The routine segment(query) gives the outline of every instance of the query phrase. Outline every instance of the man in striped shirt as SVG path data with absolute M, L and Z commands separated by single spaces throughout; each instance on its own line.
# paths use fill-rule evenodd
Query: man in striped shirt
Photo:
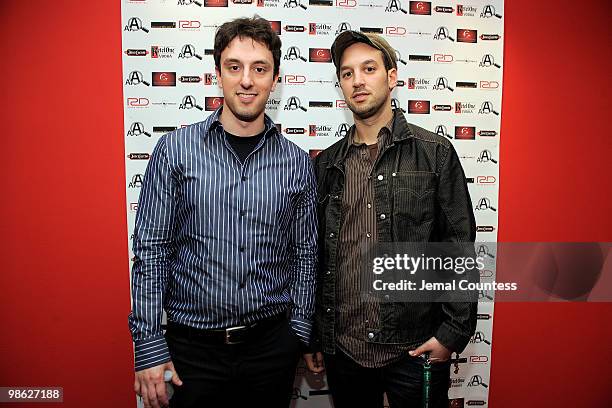
M 310 339 L 316 260 L 316 187 L 312 166 L 306 153 L 282 136 L 264 110 L 270 93 L 275 88 L 279 73 L 281 41 L 266 20 L 257 17 L 238 19 L 221 25 L 215 36 L 214 54 L 217 78 L 224 95 L 224 105 L 205 120 L 162 136 L 154 150 L 144 178 L 134 232 L 134 264 L 132 272 L 132 312 L 129 317 L 129 325 L 135 345 L 135 392 L 143 398 L 145 407 L 167 406 L 169 402 L 163 378 L 165 371 L 170 371 L 176 392 L 170 402 L 172 407 L 247 406 L 288 407 L 299 349 Z M 167 312 L 167 331 L 162 333 L 162 310 Z

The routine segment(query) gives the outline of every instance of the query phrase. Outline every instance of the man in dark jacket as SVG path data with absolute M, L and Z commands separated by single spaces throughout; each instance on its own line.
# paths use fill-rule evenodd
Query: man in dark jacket
M 319 239 L 320 256 L 315 321 L 317 351 L 304 359 L 313 372 L 323 372 L 323 357 L 335 407 L 382 407 L 385 392 L 391 407 L 420 406 L 422 400 L 423 368 L 426 358 L 431 362 L 430 407 L 448 407 L 448 390 L 450 374 L 450 354 L 464 350 L 475 329 L 477 304 L 473 302 L 379 302 L 364 295 L 360 287 L 359 271 L 365 256 L 362 249 L 376 243 L 409 242 L 473 242 L 475 238 L 475 222 L 465 177 L 458 156 L 449 140 L 407 122 L 401 110 L 391 110 L 391 93 L 397 82 L 396 54 L 387 42 L 377 35 L 346 30 L 335 39 L 331 51 L 340 85 L 355 122 L 347 136 L 319 154 L 314 162 L 318 185 Z

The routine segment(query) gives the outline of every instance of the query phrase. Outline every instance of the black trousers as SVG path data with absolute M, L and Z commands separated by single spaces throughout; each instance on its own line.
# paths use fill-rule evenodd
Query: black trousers
M 386 393 L 390 408 L 422 408 L 423 366 L 424 361 L 420 358 L 412 357 L 408 355 L 401 360 L 380 368 L 365 368 L 355 362 L 342 351 L 337 349 L 335 355 L 325 354 L 324 358 L 328 382 L 335 408 L 383 408 L 383 394 Z M 449 408 L 448 393 L 450 377 L 450 362 L 433 364 L 431 365 L 430 398 L 430 408 Z
M 166 332 L 166 338 L 174 367 L 183 382 L 182 386 L 174 386 L 174 395 L 170 401 L 171 408 L 203 408 L 207 407 L 242 408 L 251 406 L 256 407 L 285 408 L 289 406 L 300 346 L 300 341 L 290 328 L 287 320 L 281 320 L 271 328 L 251 338 L 248 342 L 234 345 L 213 344 L 200 338 L 170 329 Z

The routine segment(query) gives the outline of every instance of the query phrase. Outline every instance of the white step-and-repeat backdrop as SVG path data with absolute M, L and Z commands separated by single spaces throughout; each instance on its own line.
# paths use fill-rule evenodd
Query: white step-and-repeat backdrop
M 283 43 L 280 72 L 281 82 L 267 104 L 267 112 L 281 128 L 285 136 L 313 155 L 345 136 L 352 118 L 338 85 L 329 49 L 336 34 L 347 29 L 378 33 L 385 37 L 397 51 L 399 83 L 393 94 L 393 104 L 404 111 L 409 121 L 450 139 L 458 152 L 467 176 L 478 227 L 477 241 L 496 242 L 498 215 L 499 151 L 502 93 L 504 0 L 472 1 L 468 4 L 395 0 L 122 0 L 123 74 L 128 236 L 131 257 L 132 236 L 139 193 L 149 156 L 160 136 L 179 127 L 201 121 L 222 103 L 222 93 L 217 84 L 212 53 L 215 29 L 224 22 L 237 17 L 258 15 L 270 21 Z M 479 304 L 477 332 L 463 354 L 453 356 L 451 389 L 452 407 L 487 406 L 492 341 L 493 301 Z M 331 407 L 325 379 L 308 375 L 303 367 L 298 367 L 293 404 L 299 408 Z M 495 264 L 481 273 L 483 281 L 493 280 Z

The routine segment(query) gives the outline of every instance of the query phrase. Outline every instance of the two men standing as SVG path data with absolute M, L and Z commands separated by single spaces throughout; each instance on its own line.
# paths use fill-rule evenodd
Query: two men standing
M 434 363 L 432 386 L 435 406 L 447 404 L 450 352 L 464 349 L 475 327 L 475 303 L 393 304 L 384 308 L 359 296 L 359 280 L 354 272 L 361 261 L 361 245 L 377 242 L 474 241 L 475 224 L 463 171 L 450 142 L 407 122 L 400 111 L 392 111 L 390 94 L 398 79 L 395 53 L 382 37 L 350 31 L 339 34 L 331 50 L 341 88 L 356 121 L 348 136 L 321 153 L 312 166 L 306 153 L 284 138 L 264 112 L 266 101 L 278 80 L 281 42 L 265 19 L 238 19 L 222 25 L 216 34 L 214 52 L 217 75 L 225 104 L 204 121 L 162 136 L 154 151 L 144 180 L 134 234 L 133 307 L 129 322 L 135 344 L 136 390 L 148 408 L 168 404 L 163 381 L 164 370 L 171 370 L 177 390 L 171 402 L 173 407 L 228 406 L 287 407 L 298 354 L 309 342 L 316 352 L 303 355 L 311 371 L 322 372 L 323 355 L 335 407 L 381 407 L 385 391 L 393 408 L 420 402 L 422 360 L 417 356 L 427 352 Z M 317 274 L 316 333 L 311 335 Z M 169 319 L 165 336 L 161 325 L 164 308 Z

